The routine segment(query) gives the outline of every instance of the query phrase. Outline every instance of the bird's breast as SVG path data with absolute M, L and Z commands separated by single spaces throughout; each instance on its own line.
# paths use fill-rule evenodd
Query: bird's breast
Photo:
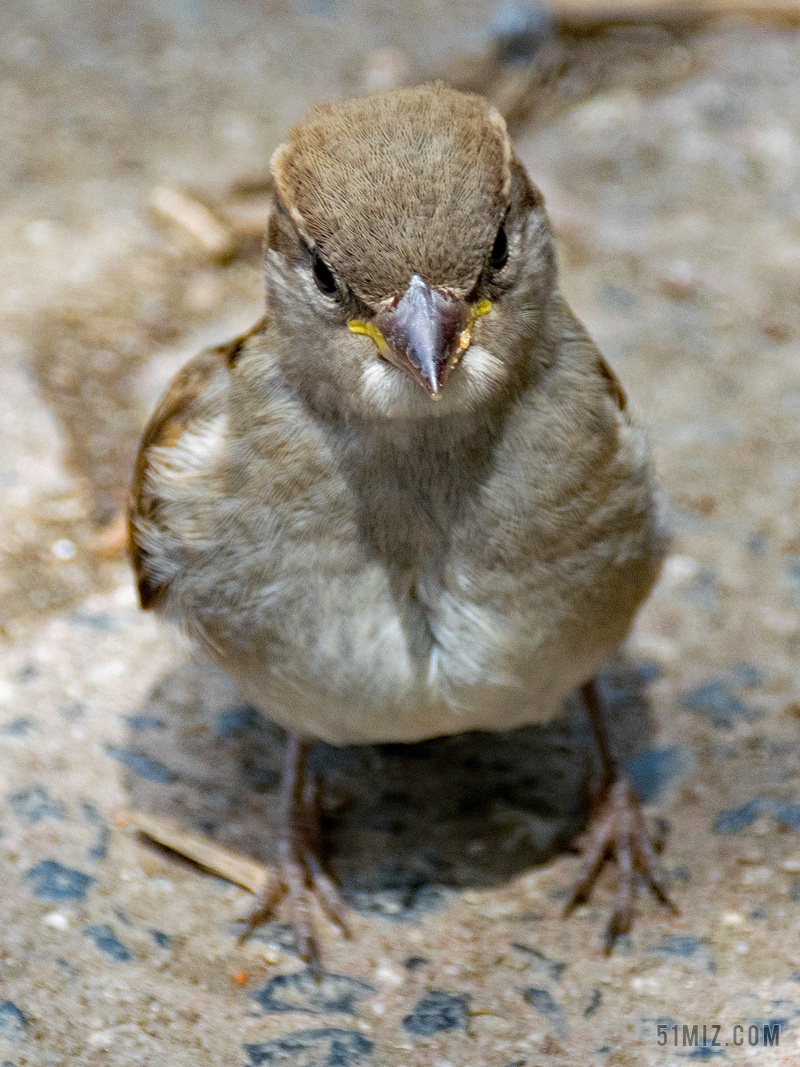
M 664 546 L 656 524 L 645 455 L 634 432 L 621 426 L 614 405 L 590 420 L 576 401 L 576 412 L 541 406 L 537 394 L 508 417 L 502 435 L 488 423 L 458 438 L 432 426 L 384 441 L 345 427 L 332 429 L 289 404 L 248 431 L 240 463 L 227 482 L 236 492 L 217 513 L 213 552 L 183 571 L 182 619 L 196 619 L 207 646 L 252 701 L 287 728 L 335 743 L 406 741 L 476 729 L 500 730 L 549 719 L 575 685 L 587 680 L 624 637 L 657 572 Z
M 255 584 L 247 595 L 251 619 L 239 618 L 235 642 L 216 634 L 210 648 L 223 647 L 221 662 L 252 701 L 287 728 L 336 744 L 408 741 L 478 729 L 501 730 L 550 718 L 573 687 L 590 674 L 607 650 L 590 641 L 576 649 L 565 630 L 559 606 L 511 573 L 480 576 L 477 560 L 453 552 L 436 561 L 436 566 L 388 567 L 361 545 L 351 545 L 335 560 L 328 541 L 316 559 L 312 545 L 287 557 L 285 544 L 280 578 L 263 585 L 263 601 Z

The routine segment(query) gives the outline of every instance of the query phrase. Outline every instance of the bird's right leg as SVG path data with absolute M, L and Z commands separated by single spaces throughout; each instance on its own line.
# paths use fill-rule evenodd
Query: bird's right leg
M 323 868 L 321 860 L 322 837 L 319 776 L 308 771 L 307 762 L 309 743 L 296 734 L 290 733 L 287 740 L 281 796 L 281 818 L 279 832 L 276 871 L 261 893 L 249 916 L 241 940 L 245 939 L 256 927 L 270 918 L 281 898 L 287 897 L 299 954 L 318 975 L 321 967 L 321 958 L 312 913 L 312 903 L 314 896 L 330 919 L 349 937 L 349 930 L 342 901 L 337 887 Z

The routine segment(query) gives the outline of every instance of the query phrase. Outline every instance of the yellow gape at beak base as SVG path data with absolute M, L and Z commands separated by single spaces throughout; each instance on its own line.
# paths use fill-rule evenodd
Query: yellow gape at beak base
M 347 324 L 348 328 L 355 334 L 367 336 L 373 341 L 380 352 L 384 354 L 389 351 L 389 346 L 380 329 L 375 325 L 364 320 L 352 319 Z
M 469 309 L 466 328 L 462 332 L 459 339 L 459 348 L 462 353 L 468 348 L 471 342 L 471 333 L 475 323 L 478 318 L 490 312 L 492 307 L 491 301 L 487 299 L 483 299 L 470 306 Z
M 347 322 L 348 329 L 355 334 L 369 337 L 374 343 L 381 354 L 388 352 L 389 346 L 381 330 L 375 324 L 359 319 L 354 319 Z M 467 325 L 460 335 L 459 348 L 462 353 L 468 348 L 471 341 L 471 332 L 477 319 L 491 311 L 492 305 L 491 300 L 483 299 L 470 306 L 468 314 Z

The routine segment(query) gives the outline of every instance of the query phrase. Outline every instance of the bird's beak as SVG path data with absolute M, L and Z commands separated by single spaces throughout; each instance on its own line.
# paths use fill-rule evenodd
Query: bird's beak
M 407 289 L 400 299 L 377 312 L 372 321 L 352 320 L 348 325 L 353 332 L 370 336 L 382 356 L 428 390 L 433 399 L 439 397 L 450 374 L 471 342 L 471 330 L 476 318 L 490 310 L 490 302 L 483 301 L 471 306 L 453 294 L 441 289 L 433 288 L 417 274 L 413 274 Z

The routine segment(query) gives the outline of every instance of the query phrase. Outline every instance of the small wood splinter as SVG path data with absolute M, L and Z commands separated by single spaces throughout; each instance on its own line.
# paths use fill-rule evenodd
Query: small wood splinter
M 195 863 L 202 868 L 255 894 L 262 894 L 270 880 L 271 872 L 267 867 L 249 858 L 217 844 L 208 838 L 188 830 L 173 820 L 137 811 L 130 811 L 128 815 L 128 824 L 158 844 Z
M 150 192 L 149 209 L 158 217 L 181 231 L 204 252 L 222 264 L 234 257 L 237 247 L 237 235 L 227 219 L 197 195 L 181 189 L 164 186 L 158 186 Z

